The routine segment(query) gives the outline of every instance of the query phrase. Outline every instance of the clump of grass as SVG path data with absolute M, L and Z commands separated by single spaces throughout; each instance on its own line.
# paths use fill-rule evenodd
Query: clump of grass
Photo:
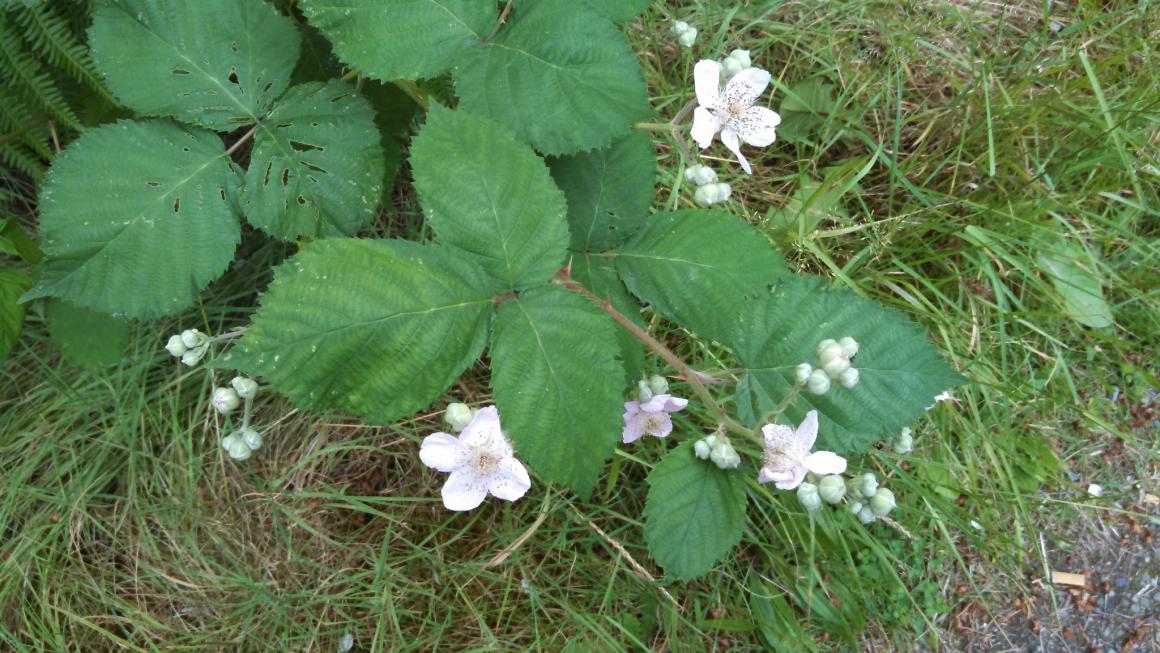
M 162 334 L 139 328 L 124 363 L 99 373 L 75 370 L 59 359 L 36 320 L 0 374 L 1 560 L 0 641 L 11 650 L 240 649 L 334 650 L 343 633 L 353 633 L 360 650 L 504 649 L 589 650 L 847 649 L 862 646 L 947 645 L 953 612 L 969 605 L 998 610 L 1045 566 L 1038 534 L 1071 511 L 1056 463 L 1088 450 L 1092 438 L 1117 438 L 1140 456 L 1135 478 L 1154 479 L 1155 443 L 1131 425 L 1131 410 L 1156 389 L 1156 318 L 1155 63 L 1148 41 L 1148 3 L 1118 3 L 1099 11 L 1082 4 L 1045 14 L 1042 5 L 844 2 L 743 6 L 705 1 L 665 7 L 675 18 L 693 17 L 703 36 L 692 54 L 671 42 L 660 6 L 629 26 L 660 114 L 669 118 L 690 98 L 693 59 L 746 47 L 775 76 L 773 108 L 801 80 L 819 76 L 833 85 L 834 107 L 803 142 L 775 145 L 755 159 L 756 176 L 729 175 L 735 209 L 762 226 L 771 207 L 783 207 L 807 175 L 861 156 L 874 163 L 814 228 L 784 238 L 791 263 L 906 311 L 929 329 L 936 343 L 972 381 L 917 428 L 918 450 L 907 457 L 879 451 L 853 463 L 886 478 L 900 500 L 897 531 L 878 524 L 866 529 L 842 511 L 807 518 L 792 495 L 753 485 L 750 529 L 736 555 L 697 583 L 671 583 L 649 559 L 640 534 L 646 477 L 664 442 L 619 452 L 591 502 L 539 485 L 518 504 L 493 502 L 467 516 L 447 513 L 438 502 L 438 478 L 417 464 L 417 442 L 440 424 L 438 410 L 386 427 L 369 427 L 341 415 L 305 415 L 269 394 L 259 401 L 257 423 L 273 426 L 261 453 L 242 466 L 227 460 L 217 445 L 224 426 L 205 404 L 212 383 L 205 372 L 178 367 L 161 351 Z M 1060 296 L 1034 260 L 1033 234 L 1050 226 L 1089 248 L 1118 322 L 1111 329 L 1087 330 L 1064 314 Z M 217 284 L 183 325 L 218 331 L 243 323 L 269 266 L 292 251 L 253 235 L 241 259 L 254 275 Z M 691 203 L 672 144 L 661 134 L 659 208 Z M 656 320 L 655 332 L 701 369 L 722 368 L 723 352 Z M 421 221 L 404 178 L 379 232 L 422 237 Z M 485 403 L 490 395 L 483 365 L 456 384 L 453 398 Z M 678 427 L 694 433 L 699 422 L 694 409 L 678 418 Z

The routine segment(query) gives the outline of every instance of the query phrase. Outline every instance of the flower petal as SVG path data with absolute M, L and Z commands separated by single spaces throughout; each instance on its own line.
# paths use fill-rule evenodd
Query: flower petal
M 632 400 L 634 401 L 624 402 L 625 414 L 626 418 L 637 414 L 642 411 L 641 403 L 636 400 Z
M 710 146 L 715 135 L 721 128 L 721 122 L 719 118 L 708 109 L 701 107 L 697 107 L 694 111 L 693 125 L 691 131 L 691 136 L 696 142 L 699 148 L 703 149 Z
M 812 449 L 817 437 L 818 427 L 818 418 L 816 410 L 810 410 L 795 431 L 794 436 L 803 448 L 804 452 Z
M 640 403 L 640 411 L 645 412 L 660 412 L 664 410 L 665 403 L 669 399 L 671 395 L 665 394 L 659 394 L 651 397 L 648 401 Z
M 684 409 L 688 404 L 688 399 L 677 397 L 669 397 L 665 402 L 663 408 L 667 413 L 677 412 Z
M 644 415 L 638 412 L 630 415 L 627 411 L 624 415 L 624 427 L 622 433 L 622 437 L 623 443 L 628 444 L 640 439 L 645 433 L 645 420 Z
M 774 479 L 776 488 L 784 490 L 792 490 L 798 487 L 805 478 L 807 470 L 802 467 L 797 467 L 787 472 L 783 472 L 780 474 L 789 474 L 790 478 L 786 479 Z
M 721 139 L 728 149 L 734 153 L 744 171 L 748 174 L 752 174 L 752 170 L 750 165 L 746 158 L 741 154 L 740 150 L 739 135 L 730 127 L 725 127 L 721 133 Z
M 720 84 L 721 66 L 717 61 L 704 59 L 699 61 L 694 68 L 694 79 L 697 98 L 700 105 L 707 108 L 716 108 L 720 101 Z
M 467 453 L 466 449 L 455 436 L 446 433 L 438 432 L 424 438 L 421 444 L 420 453 L 420 459 L 426 465 L 441 472 L 452 472 L 466 463 Z
M 765 147 L 773 143 L 776 138 L 776 128 L 780 123 L 780 115 L 765 107 L 756 106 L 748 108 L 742 116 L 731 121 L 730 125 L 738 134 L 743 142 L 756 147 Z
M 495 476 L 489 481 L 488 490 L 491 494 L 503 500 L 514 501 L 522 497 L 531 486 L 531 480 L 525 467 L 516 458 L 506 458 L 499 464 L 499 468 Z
M 809 471 L 819 475 L 842 474 L 847 468 L 847 461 L 843 458 L 832 452 L 826 451 L 813 452 L 804 459 L 805 466 Z
M 474 509 L 480 505 L 488 493 L 487 481 L 470 470 L 462 469 L 451 473 L 444 485 L 441 492 L 444 504 L 447 509 L 454 511 L 465 511 Z
M 789 427 L 784 425 L 771 423 L 762 427 L 762 429 L 766 448 L 785 449 L 787 444 L 795 442 L 794 431 Z
M 460 442 L 468 448 L 483 446 L 503 449 L 506 454 L 511 455 L 511 446 L 506 437 L 502 432 L 497 408 L 493 406 L 488 406 L 479 410 L 468 425 L 464 428 L 460 435 Z
M 644 426 L 647 433 L 657 437 L 664 438 L 671 434 L 673 427 L 671 419 L 665 411 L 647 414 L 647 419 L 644 420 Z
M 769 84 L 771 77 L 769 72 L 758 68 L 746 68 L 735 75 L 725 84 L 723 103 L 727 108 L 736 105 L 745 108 L 753 106 Z

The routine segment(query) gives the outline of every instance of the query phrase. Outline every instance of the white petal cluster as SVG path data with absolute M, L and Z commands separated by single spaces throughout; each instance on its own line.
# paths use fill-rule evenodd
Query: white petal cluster
M 768 72 L 759 68 L 747 67 L 732 75 L 722 87 L 723 64 L 710 60 L 701 60 L 694 67 L 695 89 L 699 106 L 695 108 L 691 135 L 701 149 L 708 148 L 717 134 L 728 149 L 734 153 L 745 172 L 749 175 L 753 172 L 748 161 L 740 152 L 741 142 L 757 147 L 765 147 L 773 143 L 776 137 L 776 128 L 780 123 L 780 116 L 769 108 L 756 105 L 772 78 Z

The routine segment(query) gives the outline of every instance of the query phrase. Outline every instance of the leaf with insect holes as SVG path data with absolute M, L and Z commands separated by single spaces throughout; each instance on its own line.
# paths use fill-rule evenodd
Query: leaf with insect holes
M 89 34 L 94 62 L 115 95 L 125 106 L 143 115 L 169 117 L 221 131 L 230 131 L 259 120 L 273 101 L 285 91 L 299 54 L 300 38 L 293 22 L 262 0 L 201 0 L 194 2 L 143 0 L 98 0 Z
M 653 200 L 656 170 L 656 156 L 650 136 L 642 132 L 635 132 L 617 140 L 608 147 L 552 159 L 549 163 L 553 177 L 567 197 L 572 250 L 579 252 L 600 252 L 621 244 L 642 227 Z
M 724 470 L 695 456 L 691 441 L 686 441 L 665 455 L 649 474 L 647 480 L 649 487 L 644 513 L 645 524 L 644 535 L 651 556 L 665 569 L 666 573 L 680 580 L 688 581 L 705 574 L 739 542 L 745 528 L 746 493 L 744 476 L 735 470 Z
M 20 269 L 10 266 L 0 266 L 0 361 L 4 360 L 15 345 L 20 335 L 25 314 L 25 308 L 21 301 L 21 296 L 31 284 L 31 279 Z
M 291 240 L 303 236 L 351 235 L 372 221 L 381 196 L 385 170 L 384 155 L 371 106 L 351 85 L 331 80 L 327 83 L 311 82 L 291 88 L 258 128 L 241 198 L 242 209 L 250 223 L 283 240 Z
M 50 335 L 68 361 L 88 369 L 98 369 L 116 364 L 125 356 L 129 340 L 131 323 L 127 320 L 96 312 L 63 300 L 52 299 L 45 303 L 45 317 Z
M 345 62 L 358 69 L 361 74 L 383 81 L 435 77 L 447 71 L 463 51 L 477 44 L 493 30 L 498 16 L 497 3 L 478 0 L 302 0 L 300 6 L 307 19 L 332 42 L 335 53 Z
M 275 278 L 241 341 L 214 366 L 236 369 L 261 377 L 303 409 L 335 408 L 347 410 L 378 423 L 388 423 L 428 406 L 479 356 L 485 344 L 493 299 L 484 272 L 475 264 L 443 245 L 422 245 L 409 241 L 330 238 L 311 242 L 275 270 Z
M 815 352 L 820 339 L 853 337 L 861 346 L 851 365 L 859 371 L 859 383 L 850 390 L 835 382 L 823 396 L 802 389 L 784 411 L 781 422 L 798 425 L 810 409 L 819 412 L 818 449 L 846 453 L 860 453 L 923 416 L 936 395 L 965 382 L 928 340 L 926 333 L 900 313 L 874 301 L 860 297 L 848 290 L 827 287 L 818 277 L 787 276 L 771 294 L 741 309 L 741 320 L 745 327 L 738 338 L 729 341 L 744 371 L 736 392 L 738 415 L 745 424 L 755 426 L 795 390 L 795 367 L 802 363 L 816 363 Z
M 501 125 L 480 116 L 435 106 L 428 112 L 427 121 L 413 140 L 410 159 L 415 183 L 426 218 L 438 240 L 459 250 L 483 267 L 495 280 L 496 293 L 546 282 L 562 267 L 568 240 L 565 197 L 552 180 L 545 162 Z
M 185 127 L 165 119 L 139 122 L 121 121 L 84 132 L 55 159 L 40 192 L 40 244 L 47 258 L 37 285 L 25 298 L 58 297 L 106 314 L 137 318 L 149 318 L 170 315 L 193 304 L 197 293 L 226 270 L 241 236 L 236 207 L 239 176 L 225 154 L 220 138 L 211 132 Z
M 616 359 L 617 345 L 611 322 L 590 300 L 556 285 L 545 285 L 521 293 L 517 298 L 499 304 L 491 344 L 492 385 L 505 430 L 515 445 L 518 455 L 546 480 L 566 486 L 587 498 L 620 436 L 623 368 Z
M 670 319 L 704 337 L 723 341 L 735 336 L 746 327 L 737 319 L 742 305 L 768 293 L 770 287 L 788 273 L 784 261 L 767 239 L 753 227 L 731 214 L 717 210 L 683 210 L 651 216 L 642 231 L 615 254 L 616 266 L 629 289 L 638 297 Z
M 595 10 L 571 0 L 540 0 L 514 3 L 510 20 L 490 42 L 468 49 L 453 72 L 462 109 L 490 117 L 510 128 L 523 140 L 545 154 L 565 154 L 608 145 L 614 138 L 627 133 L 633 122 L 647 118 L 651 114 L 647 89 L 639 64 L 626 39 L 613 22 Z

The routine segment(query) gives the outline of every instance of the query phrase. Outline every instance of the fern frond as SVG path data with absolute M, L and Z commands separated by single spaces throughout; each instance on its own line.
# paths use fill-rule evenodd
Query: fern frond
M 110 102 L 115 103 L 92 62 L 86 45 L 72 30 L 69 20 L 46 5 L 32 7 L 24 7 L 9 14 L 33 51 L 50 64 L 59 68 Z
M 47 166 L 22 142 L 0 144 L 0 168 L 7 167 L 22 172 L 38 182 L 44 173 Z M 0 178 L 5 174 L 1 169 Z
M 0 107 L 0 145 L 16 142 L 22 143 L 46 161 L 52 158 L 52 153 L 48 146 L 46 137 L 38 131 L 48 121 L 40 115 L 32 113 L 23 103 L 15 102 L 1 102 Z M 14 89 L 0 80 L 0 96 L 9 97 L 14 96 Z
M 63 126 L 78 131 L 83 131 L 83 127 L 75 114 L 64 98 L 49 72 L 28 52 L 21 48 L 22 41 L 18 33 L 9 22 L 9 12 L 0 14 L 0 76 L 7 79 L 18 92 Z

